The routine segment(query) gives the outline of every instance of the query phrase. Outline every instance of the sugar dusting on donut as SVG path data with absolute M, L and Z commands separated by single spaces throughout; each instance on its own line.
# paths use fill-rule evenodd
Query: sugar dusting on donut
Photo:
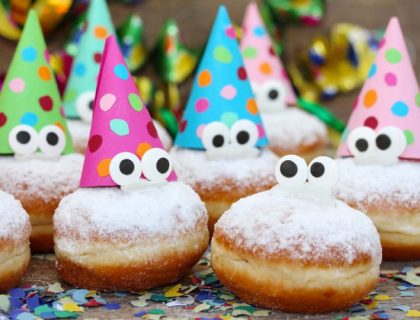
M 385 202 L 390 205 L 394 204 L 400 207 L 411 208 L 418 208 L 420 204 L 420 163 L 416 162 L 401 161 L 396 165 L 389 166 L 373 165 L 356 165 L 352 159 L 336 159 L 340 169 L 340 180 L 335 189 L 336 196 L 344 201 L 348 203 L 357 203 L 361 209 L 365 203 Z
M 273 172 L 278 159 L 270 150 L 263 150 L 261 154 L 258 158 L 252 158 L 229 160 L 207 160 L 205 152 L 187 149 L 172 148 L 170 153 L 179 179 L 190 185 L 194 185 L 199 183 L 201 188 L 210 192 L 214 189 L 225 191 L 230 191 L 231 186 L 228 187 L 224 185 L 223 181 L 228 180 L 235 185 L 236 189 L 240 190 L 249 186 L 256 186 L 260 184 L 275 184 L 275 178 Z
M 83 156 L 76 154 L 60 156 L 59 161 L 36 159 L 30 159 L 18 161 L 13 156 L 0 158 L 0 189 L 13 194 L 19 198 L 29 196 L 27 195 L 35 196 L 46 201 L 53 198 L 59 198 L 63 195 L 73 191 L 78 187 L 83 163 Z
M 271 144 L 279 145 L 284 149 L 293 149 L 301 145 L 311 145 L 320 140 L 327 140 L 327 128 L 321 121 L 314 116 L 307 113 L 296 108 L 288 108 L 281 112 L 262 114 L 262 119 Z
M 29 228 L 29 218 L 19 201 L 18 201 L 11 195 L 0 190 L 0 239 L 11 239 L 18 240 L 29 233 L 22 230 Z
M 151 187 L 130 191 L 124 191 L 118 188 L 81 188 L 74 193 L 64 198 L 57 209 L 54 218 L 56 233 L 68 236 L 72 235 L 80 240 L 90 240 L 98 236 L 102 238 L 110 237 L 110 241 L 121 239 L 128 241 L 132 240 L 136 241 L 140 238 L 151 238 L 159 236 L 175 237 L 190 231 L 194 229 L 198 223 L 207 224 L 207 217 L 204 204 L 193 190 L 187 185 L 181 182 L 172 182 L 161 186 Z
M 361 253 L 372 257 L 375 264 L 380 263 L 381 255 L 379 236 L 371 220 L 361 212 L 353 209 L 340 201 L 334 200 L 330 203 L 319 201 L 313 197 L 293 195 L 277 188 L 242 199 L 233 205 L 231 209 L 225 213 L 216 225 L 216 233 L 218 229 L 231 241 L 251 252 L 269 256 L 273 254 L 286 254 L 294 259 L 302 261 L 313 261 L 319 259 L 333 262 L 338 259 L 351 264 Z

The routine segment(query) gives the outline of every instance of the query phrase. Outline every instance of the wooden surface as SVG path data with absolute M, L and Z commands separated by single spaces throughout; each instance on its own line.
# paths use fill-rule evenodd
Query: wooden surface
M 93 318 L 102 319 L 131 319 L 135 313 L 145 310 L 146 311 L 156 308 L 165 310 L 168 318 L 185 319 L 192 319 L 202 317 L 210 318 L 224 313 L 219 311 L 195 313 L 191 311 L 186 310 L 181 307 L 168 307 L 163 303 L 150 303 L 150 305 L 144 308 L 137 308 L 130 305 L 130 301 L 136 300 L 137 296 L 133 295 L 129 295 L 124 297 L 118 297 L 111 293 L 104 293 L 100 295 L 110 303 L 117 303 L 121 305 L 121 309 L 117 310 L 107 310 L 103 307 L 93 308 L 86 308 L 81 319 Z M 387 301 L 381 301 L 378 307 L 367 312 L 353 314 L 353 316 L 371 314 L 380 310 L 384 310 L 390 317 L 390 319 L 404 319 L 405 312 L 396 310 L 392 310 L 392 306 L 407 305 L 414 309 L 420 310 L 420 287 L 411 288 L 410 290 L 415 292 L 416 296 L 412 297 L 400 297 L 400 292 L 396 287 L 402 283 L 393 279 L 389 279 L 384 282 L 381 282 L 375 290 L 376 294 L 390 295 L 391 300 Z M 49 255 L 47 256 L 37 256 L 32 259 L 29 272 L 25 277 L 23 282 L 43 286 L 60 281 L 59 277 L 54 267 L 54 256 Z M 270 319 L 318 319 L 322 320 L 331 319 L 341 319 L 346 316 L 352 316 L 347 312 L 340 312 L 331 314 L 311 316 L 292 314 L 287 314 L 273 311 L 269 316 Z M 420 262 L 395 263 L 389 262 L 384 262 L 381 268 L 383 273 L 395 272 L 402 269 L 405 266 L 420 266 Z M 197 265 L 192 272 L 180 282 L 184 285 L 191 285 L 191 274 L 195 271 L 199 271 L 201 267 Z M 69 286 L 62 282 L 63 288 L 67 290 Z M 198 290 L 190 295 L 195 296 Z M 158 288 L 156 292 L 163 292 Z

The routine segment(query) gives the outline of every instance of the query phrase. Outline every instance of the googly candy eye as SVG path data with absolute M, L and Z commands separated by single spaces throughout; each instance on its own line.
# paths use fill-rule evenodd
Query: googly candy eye
M 280 185 L 289 186 L 296 186 L 303 185 L 306 181 L 308 177 L 308 168 L 304 159 L 295 155 L 288 155 L 281 158 L 277 163 L 275 169 L 275 176 L 277 180 Z
M 281 82 L 272 80 L 265 83 L 261 88 L 261 92 L 260 96 L 261 98 L 261 102 L 259 105 L 260 108 L 266 111 L 271 111 L 280 110 L 286 106 L 285 102 L 286 94 L 286 88 Z
M 146 151 L 141 160 L 143 168 L 143 174 L 148 180 L 153 181 L 163 181 L 168 178 L 172 171 L 172 163 L 169 155 L 165 150 L 158 148 L 153 148 Z
M 337 184 L 339 177 L 339 170 L 336 162 L 332 159 L 324 156 L 320 156 L 312 160 L 309 166 L 309 173 L 308 180 L 310 184 L 322 187 L 328 188 L 332 188 Z
M 9 134 L 8 141 L 11 148 L 16 155 L 27 156 L 34 154 L 38 148 L 39 139 L 38 134 L 34 128 L 30 126 L 26 125 L 18 125 L 11 130 Z
M 229 130 L 227 126 L 221 122 L 212 122 L 207 124 L 204 129 L 202 133 L 202 142 L 206 150 L 210 151 L 220 149 L 227 145 L 229 142 Z
M 92 117 L 94 104 L 95 92 L 93 91 L 89 91 L 84 93 L 79 96 L 76 102 L 76 109 L 80 117 L 83 121 L 91 123 L 90 122 L 92 121 Z
M 42 153 L 48 156 L 55 157 L 60 155 L 63 151 L 65 147 L 66 143 L 66 137 L 62 129 L 55 125 L 48 125 L 41 130 L 39 134 L 39 147 Z
M 258 140 L 258 129 L 254 123 L 250 120 L 244 119 L 245 120 L 240 120 L 235 123 L 230 130 L 230 140 L 232 144 L 239 146 L 255 146 Z
M 123 152 L 114 156 L 111 161 L 109 170 L 111 178 L 117 185 L 124 186 L 130 185 L 135 183 L 139 181 L 142 171 L 142 165 L 140 160 L 135 154 L 128 152 Z
M 368 127 L 362 126 L 354 129 L 350 132 L 347 141 L 347 145 L 350 151 L 354 157 L 362 156 L 367 154 L 374 153 L 376 148 L 375 145 L 375 140 L 376 134 L 374 130 Z
M 380 155 L 382 163 L 395 163 L 398 161 L 398 157 L 403 153 L 407 145 L 407 141 L 405 136 L 402 130 L 395 127 L 390 126 L 382 128 L 378 133 L 375 140 L 376 146 Z

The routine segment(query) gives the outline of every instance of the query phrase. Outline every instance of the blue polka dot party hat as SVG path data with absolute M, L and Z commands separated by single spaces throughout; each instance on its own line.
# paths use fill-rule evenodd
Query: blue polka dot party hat
M 107 5 L 105 0 L 91 0 L 88 9 L 86 19 L 86 29 L 83 34 L 79 45 L 78 52 L 73 63 L 70 75 L 64 95 L 63 102 L 65 114 L 68 118 L 77 119 L 81 119 L 87 122 L 91 121 L 92 108 L 103 49 L 106 38 L 110 35 L 115 35 L 115 31 Z
M 52 69 L 49 64 L 49 55 L 38 19 L 35 11 L 31 10 L 26 21 L 23 31 L 5 79 L 0 96 L 0 154 L 4 155 L 11 154 L 22 154 L 29 155 L 40 149 L 49 151 L 43 153 L 51 153 L 55 155 L 73 152 L 73 148 L 62 109 L 60 96 Z M 48 133 L 51 138 L 54 134 L 54 145 L 47 145 Z
M 348 138 L 353 130 L 360 127 L 366 127 L 378 132 L 389 126 L 395 127 L 402 132 L 406 139 L 406 146 L 399 159 L 420 160 L 420 95 L 417 81 L 399 22 L 397 18 L 393 16 L 390 20 L 378 50 L 377 55 L 362 89 L 354 104 L 354 108 L 348 122 L 348 126 L 342 137 L 342 142 L 338 150 L 337 155 L 342 157 L 353 156 L 348 145 Z
M 195 77 L 191 93 L 184 112 L 175 144 L 180 147 L 204 150 L 205 148 L 202 135 L 207 125 L 213 122 L 220 122 L 230 129 L 239 121 L 246 120 L 253 123 L 256 128 L 257 136 L 256 147 L 266 146 L 268 142 L 262 123 L 259 112 L 244 66 L 234 28 L 228 15 L 227 9 L 222 5 L 219 9 L 208 40 L 207 45 Z

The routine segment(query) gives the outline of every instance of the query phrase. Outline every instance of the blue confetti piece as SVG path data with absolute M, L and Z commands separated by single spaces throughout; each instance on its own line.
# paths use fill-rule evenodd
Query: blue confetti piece
M 393 310 L 397 310 L 401 311 L 405 313 L 409 311 L 411 308 L 410 306 L 406 305 L 399 305 L 392 307 Z
M 408 291 L 400 291 L 400 296 L 403 297 L 413 297 L 417 294 L 413 291 L 412 291 L 406 290 Z
M 119 309 L 121 308 L 120 304 L 116 303 L 108 303 L 104 305 L 105 308 L 109 310 L 114 310 Z
M 135 313 L 134 316 L 137 317 L 143 317 L 145 315 L 149 313 L 146 311 L 140 311 L 142 312 Z
M 117 297 L 126 297 L 127 295 L 127 293 L 125 292 L 116 292 L 113 294 Z
M 195 298 L 197 301 L 202 302 L 205 300 L 215 300 L 217 297 L 215 295 L 205 292 L 203 292 L 203 291 L 199 293 Z
M 34 320 L 37 318 L 31 313 L 27 312 L 23 312 L 19 314 L 16 318 L 16 320 Z
M 46 313 L 41 313 L 40 316 L 41 318 L 46 319 L 56 319 L 55 313 L 53 312 L 44 312 Z
M 14 288 L 9 291 L 9 294 L 11 297 L 18 298 L 22 299 L 26 297 L 26 293 L 23 289 L 19 288 Z
M 89 292 L 88 290 L 84 289 L 78 289 L 80 290 L 75 290 L 72 295 L 73 300 L 74 300 L 79 304 L 84 304 L 88 302 L 87 298 L 86 300 L 86 296 Z
M 39 297 L 36 293 L 34 296 L 27 298 L 26 302 L 31 312 L 33 312 L 35 308 L 39 306 L 40 304 Z
M 401 273 L 406 273 L 410 272 L 413 268 L 412 266 L 405 266 L 401 271 Z

